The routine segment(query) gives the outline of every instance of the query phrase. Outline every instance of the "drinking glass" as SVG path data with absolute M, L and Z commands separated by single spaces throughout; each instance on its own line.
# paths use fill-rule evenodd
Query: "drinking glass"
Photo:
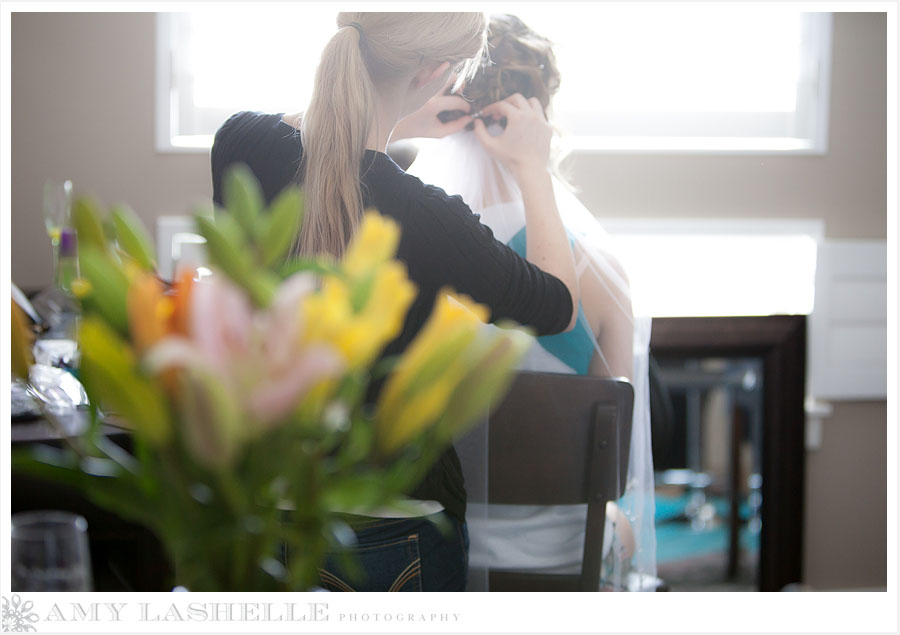
M 92 582 L 87 533 L 87 524 L 84 518 L 75 514 L 59 511 L 32 511 L 13 514 L 11 526 L 11 591 L 92 591 Z
M 50 238 L 53 249 L 54 267 L 54 275 L 56 272 L 58 251 L 62 229 L 69 224 L 72 194 L 72 184 L 70 180 L 66 180 L 61 183 L 48 180 L 44 183 L 43 194 L 43 214 L 46 230 Z

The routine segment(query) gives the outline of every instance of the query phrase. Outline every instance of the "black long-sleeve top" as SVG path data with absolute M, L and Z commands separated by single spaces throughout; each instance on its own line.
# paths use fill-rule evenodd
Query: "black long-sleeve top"
M 541 335 L 561 332 L 568 326 L 572 313 L 572 299 L 567 287 L 557 278 L 544 272 L 495 239 L 490 229 L 481 223 L 459 196 L 449 196 L 439 188 L 424 184 L 417 178 L 407 174 L 384 153 L 367 150 L 361 168 L 361 180 L 364 208 L 373 207 L 399 224 L 401 235 L 396 258 L 406 264 L 409 277 L 418 290 L 400 335 L 386 347 L 383 356 L 401 354 L 424 324 L 431 311 L 438 291 L 446 285 L 491 308 L 491 321 L 510 319 L 533 328 Z M 230 164 L 245 163 L 260 182 L 266 202 L 270 203 L 285 186 L 295 182 L 303 150 L 299 133 L 278 114 L 240 112 L 229 118 L 217 132 L 211 154 L 214 203 L 222 205 L 223 175 Z M 463 518 L 465 510 L 465 493 L 460 465 L 454 449 L 450 448 L 432 468 L 422 483 L 410 494 L 415 498 L 436 500 L 457 517 Z

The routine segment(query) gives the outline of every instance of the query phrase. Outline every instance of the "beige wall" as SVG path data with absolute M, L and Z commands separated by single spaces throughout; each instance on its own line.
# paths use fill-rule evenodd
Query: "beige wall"
M 804 577 L 807 584 L 820 589 L 885 586 L 887 577 L 886 486 L 888 452 L 886 423 L 887 411 L 885 402 L 845 402 L 835 404 L 834 415 L 824 422 L 823 447 L 807 454 L 804 562 Z M 896 451 L 890 451 L 891 460 L 896 460 Z
M 12 277 L 22 288 L 46 285 L 51 276 L 50 249 L 42 225 L 40 192 L 44 178 L 72 178 L 77 188 L 94 194 L 105 203 L 127 201 L 152 228 L 157 215 L 184 212 L 212 194 L 206 154 L 158 154 L 154 148 L 154 20 L 152 14 L 17 14 L 12 15 Z M 886 21 L 883 14 L 836 14 L 835 19 L 829 153 L 810 157 L 635 155 L 583 154 L 575 158 L 573 174 L 587 205 L 602 216 L 783 217 L 825 219 L 828 238 L 886 238 Z M 840 404 L 826 424 L 822 448 L 808 455 L 805 567 L 807 582 L 820 587 L 885 584 L 885 455 L 886 411 L 884 402 Z
M 43 226 L 40 192 L 45 178 L 72 179 L 77 189 L 91 193 L 107 205 L 125 201 L 134 208 L 152 230 L 156 217 L 165 213 L 187 213 L 193 203 L 212 197 L 208 157 L 204 154 L 160 154 L 155 151 L 154 135 L 155 89 L 155 22 L 152 14 L 126 13 L 84 13 L 78 14 L 14 13 L 11 20 L 12 58 L 11 86 L 12 228 L 16 238 L 12 243 L 12 273 L 14 282 L 25 288 L 41 287 L 52 278 L 51 251 Z

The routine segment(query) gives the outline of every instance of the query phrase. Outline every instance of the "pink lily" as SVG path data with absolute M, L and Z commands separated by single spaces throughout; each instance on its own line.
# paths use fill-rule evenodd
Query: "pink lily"
M 215 274 L 197 283 L 192 293 L 187 337 L 176 335 L 166 337 L 149 350 L 144 361 L 154 373 L 171 368 L 183 368 L 202 372 L 206 379 L 221 385 L 222 390 L 209 391 L 209 395 L 218 395 L 220 409 L 191 410 L 191 417 L 185 417 L 184 425 L 200 427 L 205 434 L 187 436 L 201 442 L 216 422 L 191 422 L 190 418 L 204 412 L 221 412 L 221 408 L 239 411 L 238 416 L 247 419 L 243 432 L 261 431 L 283 422 L 297 407 L 306 393 L 322 380 L 335 377 L 343 370 L 344 364 L 339 354 L 326 344 L 304 345 L 302 341 L 303 327 L 301 301 L 316 287 L 312 275 L 300 273 L 281 284 L 271 308 L 255 312 L 245 294 L 223 276 Z

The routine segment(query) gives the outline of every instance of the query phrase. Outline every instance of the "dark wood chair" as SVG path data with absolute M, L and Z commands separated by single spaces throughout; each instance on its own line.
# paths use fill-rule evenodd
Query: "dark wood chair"
M 513 571 L 490 571 L 488 583 L 491 591 L 599 591 L 606 502 L 620 498 L 624 491 L 629 455 L 634 394 L 631 384 L 625 380 L 550 373 L 523 372 L 518 374 L 508 395 L 489 418 L 487 436 L 487 495 L 471 497 L 472 501 L 496 504 L 537 505 L 587 504 L 585 543 L 580 574 L 542 574 Z M 484 430 L 472 432 L 484 439 Z

